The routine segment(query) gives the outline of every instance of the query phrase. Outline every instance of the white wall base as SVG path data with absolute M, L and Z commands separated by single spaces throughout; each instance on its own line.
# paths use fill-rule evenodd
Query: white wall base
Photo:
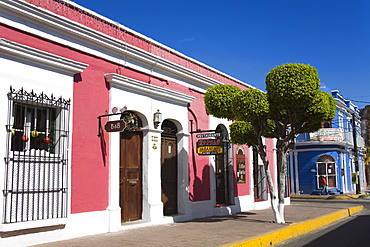
M 65 221 L 65 225 L 50 226 L 45 228 L 35 228 L 24 230 L 32 232 L 28 234 L 22 233 L 23 230 L 11 232 L 12 236 L 8 237 L 6 232 L 0 233 L 0 247 L 17 247 L 30 246 L 45 243 L 64 240 L 91 235 L 124 230 L 155 225 L 186 221 L 191 219 L 214 216 L 232 215 L 242 211 L 266 209 L 270 207 L 270 201 L 254 202 L 253 196 L 235 197 L 235 205 L 220 207 L 215 207 L 212 201 L 190 202 L 186 203 L 186 210 L 187 214 L 181 214 L 173 216 L 163 216 L 163 204 L 151 205 L 149 211 L 150 218 L 121 224 L 120 219 L 120 208 L 109 208 L 104 211 L 89 212 L 85 213 L 71 214 Z M 286 198 L 286 205 L 290 205 L 290 198 Z

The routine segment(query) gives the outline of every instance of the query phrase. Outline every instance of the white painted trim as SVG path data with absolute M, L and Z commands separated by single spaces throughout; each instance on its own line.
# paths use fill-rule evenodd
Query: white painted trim
M 95 16 L 100 19 L 103 20 L 111 25 L 117 26 L 118 28 L 134 35 L 138 37 L 143 40 L 153 44 L 156 46 L 160 47 L 169 52 L 175 54 L 180 57 L 190 61 L 203 67 L 217 74 L 219 74 L 227 78 L 235 81 L 241 84 L 245 84 L 246 86 L 254 88 L 253 86 L 249 85 L 242 81 L 232 77 L 229 75 L 220 71 L 201 62 L 197 60 L 187 56 L 183 54 L 178 51 L 171 48 L 148 37 L 129 28 L 119 23 L 99 14 L 95 12 L 69 0 L 64 0 L 64 1 L 78 9 L 80 9 L 92 16 Z
M 22 230 L 34 228 L 47 227 L 62 225 L 66 225 L 67 221 L 67 218 L 55 218 L 57 219 L 52 219 L 38 220 L 23 222 L 12 223 L 4 224 L 0 224 L 0 232 L 6 232 Z
M 301 152 L 310 151 L 321 151 L 325 150 L 325 152 L 332 151 L 337 151 L 343 153 L 348 153 L 349 151 L 343 149 L 337 148 L 325 148 L 325 146 L 322 147 L 324 148 L 315 148 L 309 149 L 311 148 L 301 149 L 294 149 L 293 151 L 297 152 L 297 153 Z
M 105 74 L 105 79 L 112 85 L 116 86 L 120 88 L 126 89 L 141 93 L 152 97 L 156 97 L 160 99 L 168 100 L 168 101 L 185 105 L 191 102 L 195 99 L 194 97 L 163 88 L 133 79 L 120 75 L 112 73 L 108 74 Z
M 223 84 L 216 80 L 174 63 L 134 46 L 88 27 L 64 17 L 24 1 L 18 0 L 1 0 L 0 5 L 3 8 L 13 12 L 18 16 L 24 16 L 36 23 L 55 32 L 63 33 L 65 35 L 69 34 L 76 38 L 96 47 L 108 48 L 110 54 L 114 53 L 122 57 L 118 59 L 115 57 L 99 50 L 94 50 L 78 43 L 69 41 L 64 38 L 59 38 L 39 29 L 36 29 L 24 24 L 0 17 L 0 22 L 17 28 L 26 32 L 33 33 L 44 38 L 73 48 L 123 65 L 146 73 L 150 72 L 153 73 L 154 66 L 177 77 L 187 79 L 199 86 L 208 88 L 214 85 Z M 203 64 L 180 53 L 176 52 L 177 55 L 210 70 L 214 73 L 219 74 L 229 79 L 248 87 L 254 87 Z M 133 62 L 137 61 L 146 65 L 153 69 L 146 69 L 141 67 L 134 63 L 130 64 L 130 61 L 122 61 L 123 58 L 130 58 Z M 151 40 L 142 35 L 139 35 L 141 39 L 151 42 Z M 154 43 L 166 50 L 170 49 L 156 42 Z M 130 31 L 125 26 L 117 25 L 121 28 Z M 68 3 L 82 9 L 79 5 L 68 2 Z M 116 26 L 117 23 L 109 20 L 109 23 Z M 91 14 L 96 15 L 91 11 L 87 11 Z
M 293 154 L 294 152 L 294 157 L 295 173 L 295 182 L 294 180 L 295 186 L 295 193 L 300 194 L 299 179 L 299 172 L 298 167 L 299 169 L 298 162 L 298 152 L 294 151 Z
M 93 16 L 95 16 L 111 24 L 116 26 L 120 29 L 125 30 L 129 33 L 131 33 L 141 39 L 153 44 L 166 50 L 178 56 L 190 61 L 203 67 L 217 74 L 219 74 L 238 83 L 243 84 L 249 87 L 254 88 L 256 88 L 242 81 L 232 77 L 231 76 L 205 64 L 198 61 L 179 52 L 152 39 L 147 37 L 142 34 L 135 31 L 121 24 L 111 20 L 93 11 L 75 3 L 74 2 L 69 0 L 65 0 L 69 4 L 78 8 Z
M 290 186 L 290 192 L 294 194 L 295 194 L 295 185 L 294 180 L 295 182 L 295 176 L 293 175 L 294 173 L 294 169 L 293 165 L 294 167 L 293 157 L 294 151 L 290 151 L 288 155 L 289 155 L 290 165 L 289 165 L 291 177 Z
M 83 63 L 78 62 L 59 56 L 46 52 L 36 49 L 2 38 L 0 38 L 0 54 L 6 54 L 14 59 L 21 60 L 28 62 L 32 62 L 36 64 L 60 71 L 65 73 L 72 74 L 78 73 L 83 71 L 88 65 Z

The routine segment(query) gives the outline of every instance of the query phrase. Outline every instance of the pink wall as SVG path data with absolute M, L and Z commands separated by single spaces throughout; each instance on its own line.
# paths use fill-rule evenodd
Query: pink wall
M 189 141 L 189 184 L 190 200 L 195 201 L 210 200 L 210 171 L 209 156 L 198 155 L 196 151 L 196 143 L 198 139 L 195 135 L 197 134 L 191 134 Z M 209 130 L 209 117 L 206 112 L 203 101 L 203 94 L 193 91 L 193 95 L 191 95 L 196 97 L 193 102 L 190 103 L 188 108 L 189 110 L 188 115 L 190 121 L 191 119 L 193 124 L 191 127 L 191 123 L 189 120 L 189 131 L 194 130 L 192 131 L 201 130 Z
M 72 150 L 71 171 L 71 212 L 74 213 L 92 211 L 105 210 L 108 204 L 108 166 L 109 162 L 106 156 L 102 154 L 102 150 L 100 140 L 97 136 L 98 130 L 97 116 L 105 113 L 109 104 L 109 96 L 104 77 L 104 73 L 115 71 L 116 66 L 95 58 L 80 53 L 70 49 L 25 33 L 19 32 L 13 29 L 0 25 L 0 32 L 3 38 L 41 50 L 77 61 L 90 64 L 80 76 L 75 76 L 75 83 L 71 77 L 71 83 L 74 83 L 73 115 L 71 115 L 73 120 L 72 147 L 69 149 Z M 108 151 L 109 136 L 105 136 L 106 148 Z M 58 91 L 53 94 L 58 96 Z M 94 64 L 100 64 L 96 67 Z
M 72 151 L 72 202 L 72 213 L 105 210 L 108 205 L 108 182 L 109 162 L 108 158 L 109 142 L 109 135 L 104 130 L 101 138 L 97 137 L 98 131 L 98 122 L 97 117 L 104 114 L 108 111 L 109 101 L 109 93 L 105 83 L 104 74 L 108 71 L 112 71 L 115 66 L 102 61 L 91 61 L 97 59 L 91 58 L 90 61 L 83 61 L 91 65 L 81 74 L 82 80 L 75 82 L 74 93 L 73 132 Z M 106 118 L 102 118 L 102 126 L 104 126 Z M 96 66 L 97 62 L 99 66 Z
M 250 195 L 252 191 L 251 184 L 250 186 L 251 181 L 249 180 L 253 179 L 252 174 L 252 170 L 250 169 L 251 161 L 250 151 L 248 146 L 243 144 L 243 148 L 245 153 L 245 161 L 246 169 L 245 167 L 246 177 L 246 182 L 244 183 L 237 183 L 236 180 L 236 173 L 237 169 L 236 160 L 236 151 L 238 146 L 233 144 L 234 167 L 235 189 L 235 196 L 239 196 Z
M 109 147 L 109 135 L 105 134 L 102 138 L 97 137 L 98 129 L 97 117 L 108 111 L 109 101 L 109 90 L 106 85 L 104 74 L 109 73 L 120 73 L 125 76 L 195 97 L 194 101 L 188 107 L 189 120 L 193 120 L 193 129 L 209 130 L 209 117 L 205 110 L 203 100 L 203 94 L 173 82 L 159 79 L 136 71 L 125 68 L 119 71 L 117 65 L 105 61 L 44 40 L 30 34 L 21 33 L 9 28 L 2 26 L 0 30 L 4 38 L 77 61 L 89 64 L 83 73 L 75 77 L 74 90 L 73 120 L 71 174 L 71 213 L 105 210 L 108 204 L 108 178 L 109 162 L 107 154 Z M 43 0 L 25 0 L 41 7 L 119 39 L 123 39 L 128 43 L 221 82 L 238 86 L 246 89 L 245 85 L 202 66 L 172 52 L 140 38 L 131 33 L 117 29 L 113 26 L 88 15 L 82 11 L 71 8 L 66 4 L 62 4 L 57 1 Z M 200 156 L 194 153 L 196 140 L 192 135 L 189 140 L 189 181 L 190 199 L 193 201 L 210 200 L 210 165 L 208 156 Z M 249 193 L 251 189 L 246 185 L 238 185 L 238 195 Z

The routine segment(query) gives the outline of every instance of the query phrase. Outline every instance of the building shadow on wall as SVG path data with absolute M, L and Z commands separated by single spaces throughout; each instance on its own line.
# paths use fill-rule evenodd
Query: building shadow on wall
M 209 200 L 210 199 L 209 192 L 210 184 L 209 186 L 210 178 L 209 180 L 210 169 L 210 165 L 208 164 L 203 167 L 202 173 L 202 177 L 197 176 L 195 172 L 194 173 L 193 189 L 193 193 L 191 194 L 190 192 L 190 197 L 195 201 Z
M 99 120 L 98 133 L 98 137 L 100 141 L 101 154 L 104 167 L 106 166 L 107 152 L 107 147 L 106 143 L 105 136 L 106 135 L 102 127 L 101 120 L 100 118 Z
M 210 167 L 209 160 L 207 163 L 203 157 L 200 161 L 200 159 L 198 159 L 198 155 L 196 151 L 196 146 L 194 143 L 196 142 L 193 137 L 191 140 L 192 145 L 191 148 L 192 159 L 191 157 L 191 164 L 190 163 L 188 164 L 190 169 L 190 164 L 192 167 L 192 174 L 194 178 L 193 185 L 193 190 L 189 192 L 189 196 L 191 201 L 195 201 L 210 200 L 210 196 L 209 192 L 210 186 Z M 197 166 L 200 162 L 204 162 L 204 164 L 202 172 L 202 177 L 198 177 L 198 166 Z M 189 184 L 191 180 L 191 174 L 189 169 Z

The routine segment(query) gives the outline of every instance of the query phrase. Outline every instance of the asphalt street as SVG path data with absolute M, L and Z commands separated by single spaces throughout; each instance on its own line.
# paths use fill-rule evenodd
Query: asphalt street
M 355 205 L 361 204 L 364 206 L 364 210 L 352 216 L 345 218 L 325 227 L 316 230 L 312 232 L 287 241 L 277 245 L 279 247 L 298 247 L 302 246 L 309 247 L 333 246 L 340 247 L 365 247 L 370 246 L 370 199 L 357 199 L 355 200 L 339 200 L 334 203 L 351 203 Z M 315 200 L 317 204 L 321 202 L 324 205 L 328 203 L 333 203 L 332 201 L 324 200 Z

